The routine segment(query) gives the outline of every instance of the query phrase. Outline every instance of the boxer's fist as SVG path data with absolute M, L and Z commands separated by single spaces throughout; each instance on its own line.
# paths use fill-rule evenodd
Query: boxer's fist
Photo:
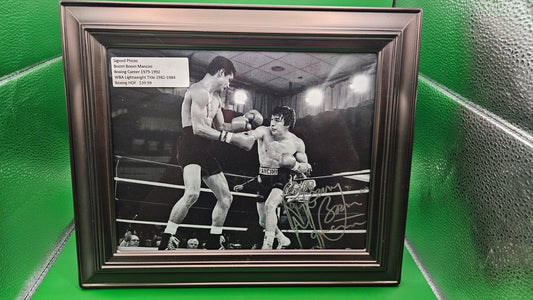
M 280 162 L 280 166 L 289 168 L 294 171 L 304 174 L 310 173 L 311 171 L 311 166 L 309 163 L 305 162 L 298 162 L 294 156 L 289 154 L 283 154 L 281 157 Z
M 311 172 L 312 168 L 310 164 L 308 163 L 302 163 L 296 162 L 292 169 L 293 170 L 300 173 L 305 174 L 307 174 Z
M 250 119 L 244 116 L 238 116 L 240 117 L 233 118 L 231 122 L 231 131 L 234 132 L 238 132 L 247 131 L 252 129 L 252 125 L 250 123 Z
M 280 163 L 280 167 L 286 167 L 290 169 L 291 169 L 295 166 L 297 162 L 295 157 L 293 155 L 287 154 L 282 154 L 281 156 Z
M 262 125 L 264 120 L 262 115 L 256 110 L 251 110 L 244 115 L 247 119 L 248 119 L 252 126 L 252 128 L 257 128 L 257 127 Z

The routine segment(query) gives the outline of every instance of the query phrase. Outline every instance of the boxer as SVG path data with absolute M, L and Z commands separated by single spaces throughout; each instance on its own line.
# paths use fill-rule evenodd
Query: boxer
M 305 152 L 305 145 L 302 140 L 290 131 L 294 126 L 296 118 L 295 111 L 291 108 L 287 106 L 280 106 L 273 109 L 269 127 L 261 126 L 249 132 L 256 139 L 258 144 L 259 172 L 258 181 L 260 185 L 259 193 L 263 196 L 264 202 L 257 201 L 257 209 L 259 216 L 259 223 L 265 230 L 262 249 L 272 249 L 274 239 L 278 239 L 278 249 L 289 246 L 291 242 L 279 229 L 277 225 L 277 220 L 276 209 L 282 203 L 284 186 L 290 181 L 291 172 L 306 174 L 311 173 L 311 166 L 308 162 L 307 156 Z
M 222 111 L 222 100 L 219 93 L 228 87 L 236 72 L 234 65 L 229 59 L 217 55 L 209 64 L 205 76 L 199 81 L 191 85 L 185 94 L 182 106 L 182 118 L 183 134 L 178 145 L 179 154 L 178 161 L 183 167 L 184 194 L 173 206 L 158 250 L 170 249 L 169 242 L 191 207 L 198 200 L 202 180 L 216 197 L 217 202 L 212 212 L 212 223 L 209 238 L 206 245 L 207 249 L 219 249 L 223 225 L 232 202 L 232 198 L 227 181 L 218 162 L 214 156 L 216 143 L 221 142 L 228 143 L 249 151 L 255 142 L 254 138 L 242 131 L 250 130 L 262 120 L 262 116 L 256 111 L 251 111 L 241 118 L 236 118 L 230 123 L 224 123 Z

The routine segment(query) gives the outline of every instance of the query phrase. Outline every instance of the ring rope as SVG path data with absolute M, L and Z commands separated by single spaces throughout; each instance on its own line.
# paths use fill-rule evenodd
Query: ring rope
M 252 176 L 242 175 L 231 173 L 223 172 L 224 174 L 225 175 L 238 178 L 251 179 L 256 177 L 257 176 Z
M 371 172 L 370 171 L 368 168 L 367 170 L 353 171 L 348 172 L 336 173 L 329 175 L 317 176 L 311 177 L 297 178 L 292 179 L 294 180 L 299 180 L 318 179 L 333 178 L 333 177 L 357 175 L 367 174 Z
M 117 222 L 130 223 L 138 224 L 153 225 L 160 225 L 164 226 L 168 224 L 165 222 L 142 221 L 138 220 L 118 219 L 116 219 L 116 220 Z M 189 228 L 206 229 L 211 229 L 212 226 L 208 225 L 185 224 L 179 224 L 179 227 Z M 226 226 L 222 228 L 224 230 L 243 231 L 247 231 L 247 228 L 243 227 L 226 227 Z
M 179 165 L 166 163 L 162 162 L 154 161 L 143 159 L 132 157 L 125 156 L 119 155 L 115 155 L 113 156 L 119 159 L 126 159 L 136 161 L 151 163 L 155 164 L 168 166 L 172 167 L 176 167 L 182 169 L 183 169 L 183 167 Z
M 308 197 L 314 198 L 318 197 L 335 196 L 340 196 L 338 195 L 346 196 L 344 195 L 362 194 L 369 193 L 369 189 L 365 188 L 360 190 L 356 190 L 337 192 L 316 193 L 300 193 L 296 195 L 289 195 L 285 197 L 290 200 L 291 199 L 305 197 L 310 196 Z
M 155 186 L 162 187 L 178 189 L 185 189 L 185 186 L 181 185 L 172 184 L 141 180 L 131 179 L 122 178 L 118 177 L 114 177 L 115 182 L 123 182 L 134 183 L 138 184 Z M 237 192 L 230 191 L 231 195 L 242 196 L 257 198 L 261 198 L 262 197 L 256 194 Z M 204 192 L 214 193 L 210 190 L 212 189 L 204 188 L 199 189 Z
M 333 234 L 352 233 L 364 233 L 368 232 L 365 229 L 357 230 L 309 230 L 310 229 L 304 230 L 296 230 L 288 229 L 286 230 L 281 230 L 282 232 L 293 233 L 318 233 Z
M 162 187 L 178 189 L 185 189 L 185 186 L 181 185 L 172 184 L 141 180 L 116 177 L 113 178 L 117 182 L 125 182 L 146 185 Z M 365 188 L 366 189 L 347 191 L 339 192 L 317 193 L 310 193 L 300 194 L 292 196 L 287 196 L 288 199 L 296 198 L 304 196 L 318 197 L 333 196 L 342 195 L 363 194 L 369 192 L 369 190 Z M 256 198 L 261 198 L 262 196 L 255 194 L 239 192 L 229 191 L 232 195 L 249 197 Z M 206 188 L 202 188 L 199 190 L 206 192 L 213 193 L 210 189 Z
M 280 231 L 287 233 L 325 233 L 332 234 L 339 233 L 337 234 L 346 233 L 367 233 L 366 229 L 354 230 L 323 230 L 325 229 L 317 230 L 312 230 L 306 229 L 298 230 L 286 229 Z M 136 220 L 120 219 L 120 218 L 115 220 L 118 222 L 134 224 L 155 225 L 159 225 L 163 226 L 167 224 L 166 222 L 144 221 L 140 220 Z M 179 224 L 179 227 L 188 228 L 205 229 L 209 229 L 212 227 L 209 225 L 183 224 Z M 243 231 L 248 231 L 248 228 L 244 227 L 236 227 L 224 226 L 222 230 Z
M 183 167 L 180 165 L 167 163 L 154 161 L 143 159 L 132 157 L 120 155 L 115 155 L 113 156 L 119 159 L 126 159 L 136 161 L 151 163 L 161 165 L 179 168 L 179 169 L 183 170 Z M 252 176 L 240 175 L 231 173 L 224 172 L 225 175 L 240 178 L 245 178 L 250 179 L 254 177 Z M 116 174 L 118 174 L 118 170 L 116 170 Z M 118 161 L 117 163 L 117 169 L 118 167 Z
M 310 177 L 305 178 L 306 179 L 320 179 L 336 177 L 341 176 L 348 176 L 353 175 L 366 174 L 370 173 L 370 169 L 354 171 L 336 173 L 329 175 L 318 176 Z M 115 155 L 113 156 L 119 159 L 126 159 L 130 160 L 150 163 L 162 165 L 179 168 L 183 170 L 183 167 L 179 165 L 161 162 L 154 161 L 138 158 L 121 155 Z M 229 176 L 241 178 L 246 178 L 250 179 L 256 176 L 241 175 L 232 173 L 224 172 L 224 174 Z M 305 180 L 302 178 L 296 178 L 293 180 Z

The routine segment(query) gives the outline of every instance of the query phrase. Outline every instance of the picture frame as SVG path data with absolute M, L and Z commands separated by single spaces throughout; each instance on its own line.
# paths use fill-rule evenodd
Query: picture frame
M 412 148 L 422 13 L 420 9 L 144 3 L 86 2 L 62 1 L 60 7 L 78 262 L 79 284 L 83 288 L 158 286 L 201 286 L 398 285 L 400 281 Z M 160 235 L 176 202 L 183 196 L 190 174 L 180 162 L 185 155 L 181 146 L 198 153 L 204 149 L 182 140 L 188 120 L 194 124 L 196 115 L 183 115 L 185 103 L 191 96 L 193 86 L 207 86 L 202 78 L 229 75 L 225 72 L 207 75 L 210 63 L 219 55 L 232 61 L 236 70 L 230 84 L 216 91 L 225 124 L 237 118 L 246 118 L 245 132 L 228 133 L 223 130 L 214 141 L 220 165 L 233 197 L 222 229 L 229 234 L 219 241 L 224 250 L 203 250 L 182 246 L 187 240 L 196 241 L 196 247 L 201 247 L 203 237 L 210 232 L 213 207 L 220 200 L 209 186 L 203 185 L 197 200 L 191 207 L 174 237 L 181 242 L 176 251 L 158 251 L 156 243 L 167 245 Z M 287 168 L 283 155 L 278 155 L 279 170 L 292 168 L 287 184 L 281 188 L 281 205 L 276 208 L 276 226 L 290 238 L 292 249 L 256 249 L 251 245 L 255 238 L 268 239 L 262 230 L 252 235 L 251 224 L 258 225 L 258 215 L 267 205 L 272 193 L 263 197 L 250 182 L 263 180 L 264 154 L 275 149 L 273 124 L 280 121 L 287 129 L 286 117 L 278 118 L 271 110 L 281 106 L 292 106 L 296 116 L 291 141 L 304 143 L 306 159 L 294 154 L 300 165 L 308 160 L 310 168 L 300 172 L 296 163 Z M 251 151 L 242 150 L 235 141 L 237 136 L 257 139 Z M 313 98 L 305 92 L 319 86 L 327 95 L 321 95 L 318 106 L 310 107 Z M 247 119 L 250 108 L 260 113 L 262 123 L 252 124 L 257 115 Z M 244 90 L 250 102 L 238 103 L 238 90 Z M 144 240 L 130 248 L 133 236 Z M 274 223 L 265 221 L 265 232 Z

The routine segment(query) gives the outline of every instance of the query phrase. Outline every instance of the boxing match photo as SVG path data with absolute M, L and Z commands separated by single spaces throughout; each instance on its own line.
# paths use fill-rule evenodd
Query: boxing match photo
M 109 75 L 113 162 L 118 245 L 120 250 L 191 250 L 187 242 L 192 239 L 199 241 L 194 249 L 215 250 L 238 249 L 365 249 L 369 185 L 372 174 L 370 164 L 374 112 L 375 84 L 377 55 L 372 53 L 337 53 L 123 49 L 108 49 L 111 71 Z
M 399 285 L 401 275 L 414 126 L 421 17 L 419 9 L 283 6 L 117 2 L 61 2 L 63 49 L 79 279 L 81 288 L 123 287 L 145 287 L 291 285 Z

